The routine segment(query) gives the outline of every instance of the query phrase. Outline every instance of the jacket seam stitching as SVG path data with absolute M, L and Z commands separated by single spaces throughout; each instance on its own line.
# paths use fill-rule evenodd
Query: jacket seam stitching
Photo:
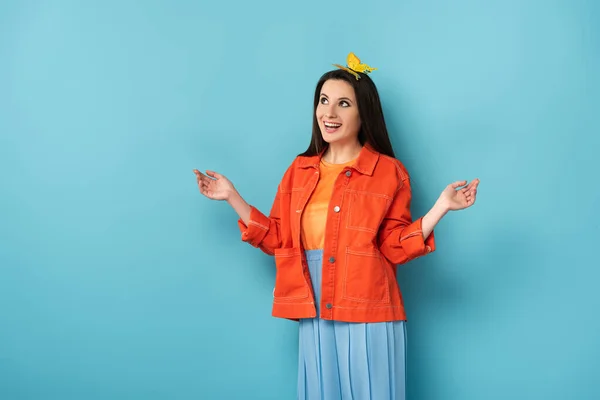
M 250 220 L 249 223 L 250 224 L 258 227 L 266 231 L 268 231 L 268 227 L 253 220 Z
M 421 233 L 422 233 L 422 230 L 417 230 L 400 238 L 400 241 L 402 241 L 411 237 L 416 236 Z

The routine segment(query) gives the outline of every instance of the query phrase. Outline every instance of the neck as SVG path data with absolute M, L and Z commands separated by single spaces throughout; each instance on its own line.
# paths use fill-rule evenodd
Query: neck
M 359 154 L 362 148 L 362 146 L 358 140 L 351 143 L 334 143 L 330 144 L 328 148 L 323 155 L 323 159 L 327 162 L 333 164 L 342 164 L 354 160 Z

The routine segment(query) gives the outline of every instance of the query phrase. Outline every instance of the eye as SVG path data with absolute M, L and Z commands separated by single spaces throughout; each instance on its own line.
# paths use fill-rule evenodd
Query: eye
M 351 105 L 346 101 L 342 101 L 339 103 L 341 107 L 348 107 Z
M 327 104 L 328 101 L 327 98 L 323 97 L 321 97 L 320 102 L 322 104 Z

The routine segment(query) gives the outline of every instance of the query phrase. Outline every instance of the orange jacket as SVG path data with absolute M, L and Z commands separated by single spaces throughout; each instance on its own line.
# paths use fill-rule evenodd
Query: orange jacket
M 361 151 L 355 163 L 341 172 L 334 185 L 326 224 L 320 313 L 319 318 L 351 322 L 379 322 L 406 319 L 402 297 L 396 278 L 396 265 L 404 263 L 435 250 L 433 231 L 424 241 L 421 228 L 422 218 L 412 222 L 410 210 L 411 191 L 408 173 L 400 161 L 375 151 L 366 144 Z M 320 156 L 296 158 L 281 179 L 269 218 L 252 206 L 248 226 L 238 219 L 242 240 L 275 257 L 276 275 L 272 316 L 295 320 L 317 317 L 310 276 L 301 239 L 301 214 L 318 181 Z

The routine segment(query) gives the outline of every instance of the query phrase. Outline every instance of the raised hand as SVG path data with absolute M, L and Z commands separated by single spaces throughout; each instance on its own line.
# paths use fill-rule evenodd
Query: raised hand
M 236 192 L 232 183 L 224 176 L 213 171 L 206 171 L 206 175 L 195 169 L 193 171 L 196 176 L 199 189 L 201 194 L 212 200 L 228 200 L 231 195 Z
M 477 188 L 480 182 L 479 179 L 475 179 L 467 185 L 467 181 L 459 181 L 452 183 L 446 187 L 440 196 L 440 200 L 444 203 L 449 210 L 461 210 L 470 207 L 475 203 L 477 191 Z

